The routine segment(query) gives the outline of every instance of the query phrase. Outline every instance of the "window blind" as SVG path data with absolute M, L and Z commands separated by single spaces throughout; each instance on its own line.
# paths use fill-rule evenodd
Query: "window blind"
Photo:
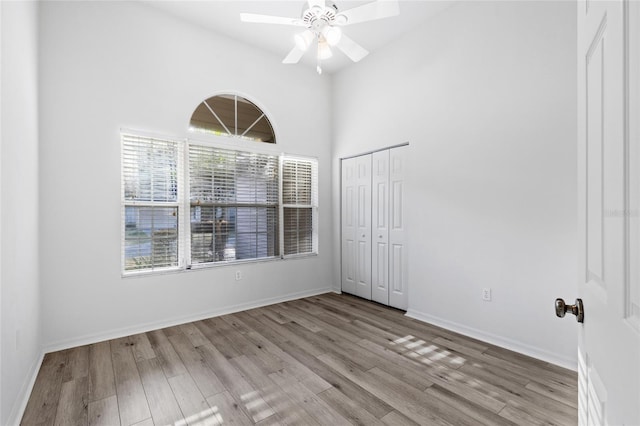
M 122 170 L 123 246 L 123 271 L 164 269 L 178 266 L 181 252 L 179 241 L 179 181 L 181 174 L 181 143 L 174 141 L 122 134 Z
M 284 255 L 291 255 L 315 252 L 317 244 L 316 225 L 317 219 L 317 161 L 310 159 L 299 159 L 291 157 L 283 157 L 282 164 L 282 194 L 283 228 L 283 245 Z
M 303 254 L 317 252 L 317 214 L 318 206 L 317 183 L 317 160 L 311 159 L 236 150 L 231 147 L 163 138 L 122 134 L 122 260 L 124 273 L 131 273 L 183 268 L 187 265 L 209 264 Z
M 278 255 L 278 169 L 279 165 L 277 156 L 232 150 L 196 144 L 189 144 L 190 236 L 191 263 L 194 264 L 271 257 Z

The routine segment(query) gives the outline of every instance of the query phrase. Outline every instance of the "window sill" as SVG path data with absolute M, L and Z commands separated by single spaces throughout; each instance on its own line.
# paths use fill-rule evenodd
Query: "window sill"
M 238 260 L 234 261 L 209 263 L 196 264 L 183 267 L 168 268 L 155 270 L 147 270 L 123 272 L 120 277 L 127 279 L 161 275 L 173 274 L 185 272 L 196 271 L 252 264 L 305 259 L 318 256 L 318 253 L 305 253 L 303 254 L 289 255 L 282 257 L 273 257 L 257 259 Z

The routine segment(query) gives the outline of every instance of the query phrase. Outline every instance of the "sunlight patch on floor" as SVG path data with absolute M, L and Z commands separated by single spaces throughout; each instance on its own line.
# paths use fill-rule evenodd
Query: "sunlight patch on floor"
M 407 336 L 399 338 L 393 341 L 391 344 L 396 345 L 401 345 L 408 341 L 415 338 L 415 337 L 411 335 L 407 335 Z
M 220 425 L 224 423 L 223 418 L 221 414 L 216 405 L 216 407 L 206 409 L 198 413 L 187 416 L 185 416 L 185 419 L 175 423 L 174 426 L 211 426 Z
M 430 365 L 437 362 L 445 362 L 452 365 L 459 366 L 463 365 L 466 361 L 466 359 L 458 355 L 453 354 L 448 350 L 442 348 L 432 343 L 430 343 L 411 335 L 407 335 L 390 342 L 391 345 L 400 347 L 407 350 L 400 353 L 403 355 L 424 364 Z
M 303 408 L 292 402 L 283 392 L 279 387 L 275 386 L 265 388 L 261 388 L 261 392 L 262 396 L 265 401 L 278 415 L 283 424 L 299 424 L 302 417 L 305 412 Z
M 241 395 L 241 400 L 247 410 L 251 415 L 255 421 L 259 421 L 264 419 L 268 417 L 273 414 L 273 409 L 265 401 L 257 391 L 251 391 Z

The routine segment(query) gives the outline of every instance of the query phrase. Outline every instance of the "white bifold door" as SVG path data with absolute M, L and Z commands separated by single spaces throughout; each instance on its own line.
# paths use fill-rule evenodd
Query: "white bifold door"
M 405 190 L 404 186 L 405 154 L 408 148 L 404 146 L 385 150 L 357 157 L 342 160 L 342 291 L 384 304 L 401 309 L 407 309 L 407 258 L 405 238 L 404 201 Z
M 342 290 L 367 299 L 371 299 L 371 164 L 371 155 L 367 155 L 348 159 L 342 161 Z

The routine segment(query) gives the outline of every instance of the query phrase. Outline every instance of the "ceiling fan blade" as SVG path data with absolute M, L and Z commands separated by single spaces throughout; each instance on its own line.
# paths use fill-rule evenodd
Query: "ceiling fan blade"
M 340 40 L 336 46 L 339 49 L 349 57 L 352 61 L 357 62 L 367 56 L 369 52 L 357 43 L 343 33 Z
M 309 8 L 311 8 L 315 6 L 317 6 L 321 8 L 324 8 L 325 6 L 325 0 L 308 0 L 308 4 Z
M 395 16 L 399 14 L 399 7 L 398 0 L 377 0 L 373 2 L 347 10 L 337 15 L 336 24 L 341 25 L 348 25 Z M 345 17 L 347 21 L 343 21 Z
M 303 55 L 304 55 L 305 51 L 301 49 L 296 46 L 294 46 L 294 47 L 285 58 L 282 62 L 285 64 L 295 64 L 299 62 Z
M 240 13 L 240 19 L 242 22 L 253 23 L 259 23 L 274 24 L 287 25 L 300 26 L 304 24 L 300 19 L 267 15 L 247 13 Z

